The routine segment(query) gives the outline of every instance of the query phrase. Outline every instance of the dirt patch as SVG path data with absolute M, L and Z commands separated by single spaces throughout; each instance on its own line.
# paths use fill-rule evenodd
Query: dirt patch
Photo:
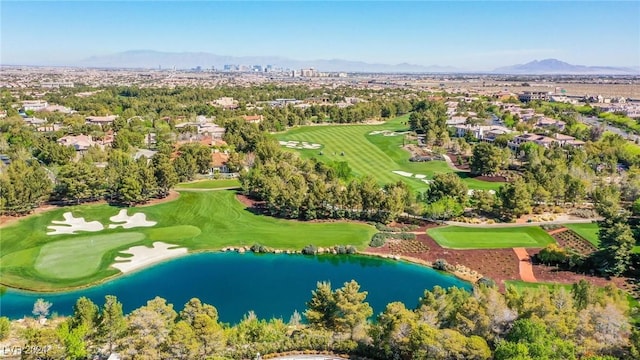
M 171 190 L 168 196 L 164 198 L 160 199 L 152 199 L 146 203 L 142 205 L 137 206 L 139 207 L 143 207 L 152 206 L 158 204 L 172 201 L 178 199 L 180 195 L 178 191 L 172 190 Z
M 519 270 L 520 276 L 523 281 L 530 282 L 536 282 L 536 278 L 533 273 L 531 258 L 528 253 L 526 249 L 522 248 L 513 248 L 514 253 L 515 253 L 519 260 Z
M 474 179 L 487 182 L 507 182 L 507 178 L 503 176 L 475 176 Z
M 244 194 L 236 193 L 236 198 L 243 204 L 247 207 L 250 208 L 259 209 L 264 207 L 265 202 L 263 201 L 259 201 L 252 199 Z

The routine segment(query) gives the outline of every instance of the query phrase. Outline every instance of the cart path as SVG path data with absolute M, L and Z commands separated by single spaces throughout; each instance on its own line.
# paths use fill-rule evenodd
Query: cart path
M 533 269 L 530 257 L 525 248 L 513 248 L 514 251 L 519 260 L 519 271 L 521 279 L 526 282 L 537 282 L 533 272 Z

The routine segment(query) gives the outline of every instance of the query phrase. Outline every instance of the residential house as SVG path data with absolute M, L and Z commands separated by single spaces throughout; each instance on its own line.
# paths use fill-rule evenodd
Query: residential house
M 138 149 L 136 153 L 133 156 L 134 160 L 138 160 L 138 159 L 143 157 L 147 159 L 148 163 L 150 161 L 153 156 L 158 152 L 156 151 L 145 149 Z
M 222 152 L 216 149 L 214 149 L 211 155 L 211 173 L 228 173 L 229 169 L 227 163 L 229 159 L 229 155 L 226 151 Z
M 518 99 L 522 102 L 528 102 L 536 100 L 540 100 L 545 101 L 549 100 L 549 92 L 539 91 L 524 91 L 524 92 L 518 95 Z
M 456 137 L 464 137 L 467 133 L 471 133 L 473 137 L 479 140 L 489 142 L 493 142 L 498 136 L 512 133 L 513 131 L 505 127 L 497 125 L 488 126 L 478 125 L 458 125 L 454 126 L 456 133 Z
M 35 126 L 36 127 L 41 126 L 47 123 L 47 120 L 34 117 L 28 117 L 23 119 L 25 123 L 27 123 L 28 125 Z
M 24 100 L 26 101 L 22 101 L 22 108 L 25 112 L 28 111 L 39 111 L 45 109 L 48 105 L 47 101 L 41 100 Z
M 76 136 L 68 135 L 57 140 L 58 144 L 66 146 L 73 146 L 76 151 L 84 151 L 88 150 L 92 146 L 97 145 L 90 135 L 81 135 Z
M 85 119 L 87 124 L 96 125 L 105 125 L 112 124 L 114 120 L 119 116 L 116 115 L 109 115 L 105 116 L 90 116 Z
M 516 150 L 519 146 L 525 143 L 531 142 L 543 147 L 548 148 L 555 144 L 561 146 L 574 146 L 578 147 L 584 145 L 584 142 L 577 140 L 573 137 L 567 135 L 559 134 L 554 134 L 552 137 L 530 133 L 527 133 L 516 136 L 508 145 L 512 150 Z
M 555 128 L 561 131 L 564 130 L 566 123 L 563 121 L 543 116 L 538 118 L 536 123 L 535 126 L 541 128 L 547 129 L 548 128 Z
M 249 123 L 258 124 L 263 121 L 263 115 L 244 115 L 242 116 L 245 121 Z
M 218 107 L 221 107 L 225 109 L 237 109 L 239 106 L 239 102 L 231 97 L 222 97 L 212 102 L 211 105 Z

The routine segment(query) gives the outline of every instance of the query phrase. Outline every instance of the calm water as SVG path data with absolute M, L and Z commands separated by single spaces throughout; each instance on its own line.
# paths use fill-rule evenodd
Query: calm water
M 179 311 L 191 297 L 198 297 L 204 302 L 216 306 L 222 322 L 236 323 L 250 310 L 254 310 L 259 318 L 281 317 L 287 322 L 294 310 L 303 311 L 318 281 L 330 281 L 334 289 L 342 286 L 344 282 L 355 279 L 368 294 L 367 299 L 376 314 L 384 310 L 387 303 L 400 300 L 413 309 L 424 290 L 437 285 L 444 287 L 458 286 L 470 289 L 470 285 L 448 274 L 443 274 L 428 268 L 401 262 L 360 256 L 325 256 L 315 257 L 296 255 L 217 253 L 203 253 L 179 258 L 88 289 L 54 294 L 35 294 L 9 290 L 0 299 L 0 315 L 16 318 L 31 314 L 34 301 L 39 297 L 54 303 L 50 311 L 66 315 L 71 313 L 73 305 L 79 296 L 86 296 L 102 307 L 105 295 L 116 295 L 123 304 L 125 313 L 141 306 L 156 296 L 163 297 Z

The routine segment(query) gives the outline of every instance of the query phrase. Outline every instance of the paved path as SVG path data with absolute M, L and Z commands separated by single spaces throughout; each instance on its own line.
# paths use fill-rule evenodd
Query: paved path
M 521 279 L 526 282 L 537 282 L 537 281 L 533 272 L 533 269 L 530 257 L 525 248 L 513 248 L 513 249 L 517 256 L 519 260 L 519 271 Z
M 449 166 L 452 169 L 457 172 L 470 172 L 470 170 L 465 170 L 457 168 L 448 155 L 444 154 L 442 155 L 445 161 Z
M 552 235 L 563 232 L 570 230 L 567 228 L 558 228 L 560 229 L 556 229 L 548 232 L 549 235 Z

